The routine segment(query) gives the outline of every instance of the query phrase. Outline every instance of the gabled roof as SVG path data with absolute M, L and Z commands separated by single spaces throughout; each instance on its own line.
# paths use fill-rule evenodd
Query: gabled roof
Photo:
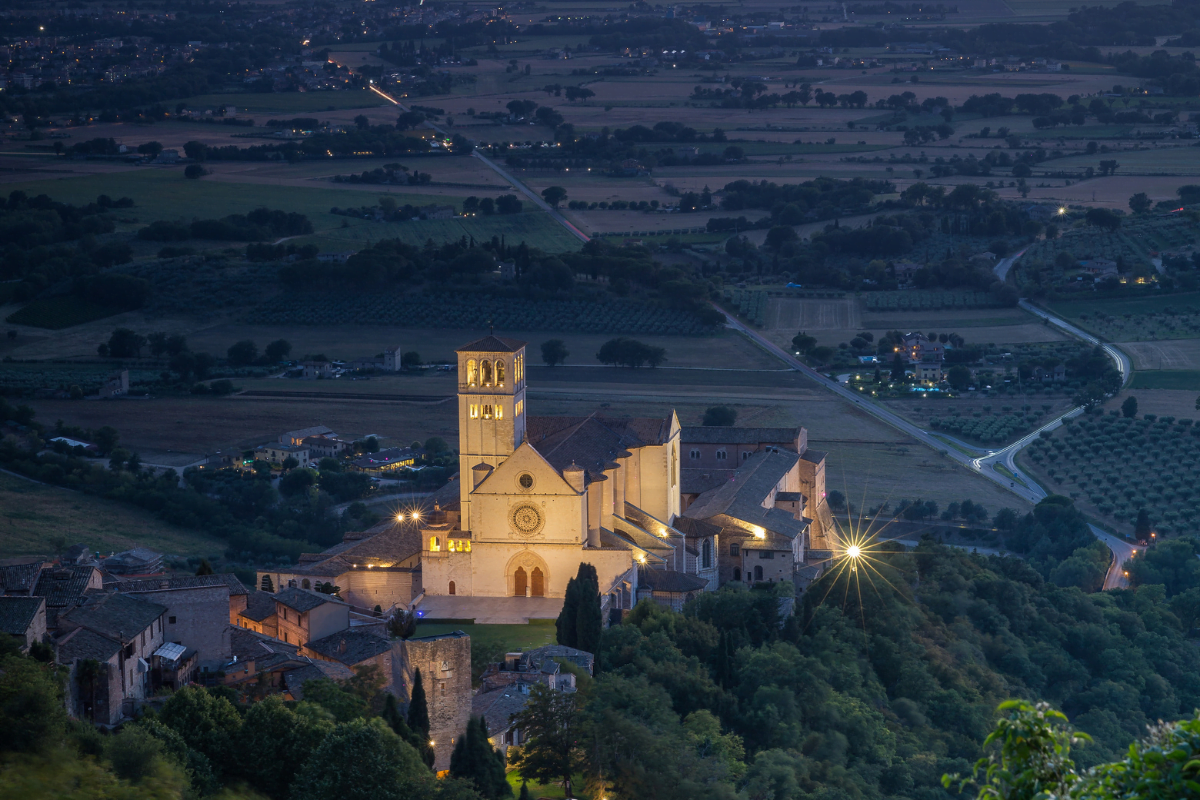
M 45 598 L 35 597 L 0 597 L 0 632 L 15 636 L 24 636 L 32 625 L 40 610 L 44 615 Z
M 238 615 L 256 622 L 261 622 L 269 618 L 277 613 L 275 595 L 268 592 L 258 591 L 247 595 L 247 607 L 241 611 Z
M 506 731 L 512 727 L 511 717 L 523 709 L 529 696 L 521 692 L 514 684 L 488 692 L 482 692 L 472 698 L 471 715 L 485 718 L 489 736 L 493 737 Z
M 798 463 L 800 456 L 794 452 L 774 450 L 757 452 L 751 455 L 729 480 L 702 494 L 689 506 L 684 515 L 690 519 L 707 520 L 723 515 L 793 539 L 804 531 L 805 523 L 779 508 L 764 508 L 762 504 L 782 478 Z
M 307 643 L 304 647 L 322 656 L 350 666 L 358 664 L 368 659 L 389 651 L 392 645 L 388 639 L 364 631 L 344 630 Z
M 0 566 L 0 593 L 12 594 L 19 593 L 27 594 L 31 591 L 43 566 L 43 561 L 39 559 L 34 559 L 27 563 Z
M 611 418 L 594 414 L 586 417 L 526 417 L 526 441 L 532 446 L 560 473 L 573 462 L 588 472 L 589 480 L 595 480 L 619 458 L 630 450 L 642 447 L 663 444 L 671 438 L 672 418 Z
M 742 444 L 795 443 L 800 434 L 800 427 L 744 427 L 722 426 L 688 426 L 681 429 L 680 440 L 682 444 Z
M 61 664 L 69 664 L 78 659 L 90 659 L 102 662 L 106 662 L 120 652 L 122 645 L 118 642 L 94 632 L 85 628 L 78 628 L 58 640 L 57 647 L 57 661 Z
M 275 601 L 289 608 L 302 613 L 310 611 L 324 604 L 341 602 L 332 596 L 308 590 L 293 587 L 289 587 L 278 592 L 273 595 Z
M 165 606 L 122 593 L 105 593 L 88 595 L 85 604 L 72 610 L 59 620 L 68 627 L 80 626 L 124 644 L 132 640 L 149 627 L 168 610 Z
M 470 352 L 501 353 L 516 352 L 525 347 L 527 342 L 493 335 L 489 335 L 458 348 L 455 352 Z
M 42 570 L 33 591 L 34 595 L 45 597 L 49 607 L 63 607 L 80 602 L 90 582 L 96 568 L 91 566 L 69 566 Z
M 196 589 L 216 587 L 229 587 L 229 595 L 246 594 L 247 590 L 236 576 L 229 574 L 214 574 L 198 576 L 188 575 L 118 581 L 117 586 L 119 591 L 134 593 Z

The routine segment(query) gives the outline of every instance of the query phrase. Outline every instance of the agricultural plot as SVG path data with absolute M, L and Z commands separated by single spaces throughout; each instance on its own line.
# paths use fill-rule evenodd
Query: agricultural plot
M 1129 385 L 1129 389 L 1170 390 L 1186 390 L 1190 392 L 1200 390 L 1200 370 L 1156 370 L 1152 371 L 1139 371 L 1135 373 Z
M 12 397 L 30 397 L 39 392 L 68 392 L 74 387 L 79 387 L 84 394 L 95 392 L 114 371 L 113 365 L 29 364 L 7 363 L 0 372 L 0 395 Z M 158 371 L 130 369 L 130 384 L 158 380 Z
M 373 92 L 364 90 L 312 92 L 213 94 L 190 97 L 184 101 L 190 109 L 234 105 L 239 116 L 270 114 L 292 114 L 372 107 L 385 105 L 386 101 Z
M 34 300 L 5 318 L 10 323 L 57 330 L 115 315 L 119 311 L 74 294 Z
M 808 332 L 859 329 L 862 325 L 858 302 L 854 298 L 832 299 L 808 299 L 781 297 L 772 297 L 768 299 L 766 320 L 768 329 L 787 331 L 792 335 L 800 331 Z
M 256 308 L 245 321 L 266 325 L 289 324 L 326 325 L 337 324 L 393 324 L 399 326 L 469 328 L 489 323 L 502 330 L 678 335 L 701 335 L 715 333 L 716 327 L 702 325 L 693 314 L 679 310 L 627 301 L 592 302 L 569 300 L 520 300 L 484 295 L 431 295 L 415 296 L 410 293 L 380 293 L 365 298 L 362 294 L 296 293 L 277 296 Z
M 1175 370 L 1193 370 L 1200 369 L 1200 339 L 1179 339 L 1159 342 L 1121 342 L 1117 346 L 1132 359 L 1134 367 L 1139 375 L 1144 371 Z
M 999 308 L 1005 305 L 989 292 L 955 291 L 917 291 L 874 292 L 866 293 L 862 296 L 863 308 L 868 312 L 883 313 L 902 311 L 932 311 L 979 308 Z
M 1123 524 L 1135 517 L 1139 508 L 1146 507 L 1160 534 L 1185 533 L 1200 530 L 1200 426 L 1193 425 L 1193 419 L 1150 413 L 1136 419 L 1123 418 L 1117 411 L 1100 412 L 1078 418 L 1030 446 L 1025 458 L 1046 480 L 1051 490 L 1084 500 L 1099 514 Z
M 1160 251 L 1186 247 L 1195 243 L 1200 232 L 1195 223 L 1181 216 L 1163 217 L 1157 216 L 1137 219 L 1115 231 L 1107 231 L 1089 226 L 1080 226 L 1067 229 L 1055 240 L 1040 239 L 1027 250 L 1020 263 L 1034 267 L 1038 264 L 1053 265 L 1059 253 L 1066 253 L 1075 261 L 1082 259 L 1108 259 L 1116 262 L 1126 270 L 1148 265 L 1153 254 Z
M 1109 341 L 1128 342 L 1141 342 L 1152 340 L 1200 338 L 1200 293 L 1184 293 L 1168 295 L 1148 295 L 1140 298 L 1104 300 L 1056 301 L 1046 304 L 1051 310 L 1092 333 Z

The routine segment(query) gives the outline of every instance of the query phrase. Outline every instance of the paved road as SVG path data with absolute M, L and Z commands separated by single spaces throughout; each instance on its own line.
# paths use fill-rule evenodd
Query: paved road
M 570 222 L 560 213 L 536 193 L 480 152 L 476 151 L 472 155 L 480 160 L 532 201 L 575 236 L 585 243 L 591 239 Z

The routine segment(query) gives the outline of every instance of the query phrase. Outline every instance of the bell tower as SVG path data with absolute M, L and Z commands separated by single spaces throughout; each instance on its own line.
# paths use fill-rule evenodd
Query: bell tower
M 461 520 L 469 521 L 470 494 L 475 486 L 476 467 L 481 464 L 494 468 L 504 461 L 525 440 L 525 354 L 526 342 L 490 335 L 457 349 Z

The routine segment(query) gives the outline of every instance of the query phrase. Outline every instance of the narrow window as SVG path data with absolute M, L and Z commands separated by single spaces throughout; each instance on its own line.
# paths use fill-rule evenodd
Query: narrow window
M 505 363 L 501 360 L 497 360 L 495 363 L 495 380 L 497 386 L 503 386 L 505 381 Z
M 498 421 L 503 418 L 503 409 L 502 405 L 497 404 L 495 407 L 495 417 Z
M 712 564 L 712 539 L 706 539 L 703 544 L 702 553 L 702 567 L 706 569 L 711 568 Z
M 715 454 L 715 458 L 718 460 L 726 460 L 727 454 L 724 449 L 718 449 Z
M 754 577 L 756 581 L 763 581 L 763 570 L 762 566 L 755 566 L 754 571 Z
M 311 584 L 309 580 L 310 579 L 303 579 L 302 582 L 302 588 L 305 589 L 309 589 L 311 588 Z
M 692 449 L 689 455 L 691 460 L 699 460 L 701 455 L 700 451 L 697 449 Z
M 434 552 L 440 551 L 440 542 L 439 538 L 435 536 L 430 538 L 430 550 Z
M 479 405 L 475 404 L 471 404 L 469 408 L 469 415 L 471 419 L 477 419 L 479 416 Z
M 169 617 L 168 618 L 168 623 L 172 625 L 176 624 L 176 618 L 175 616 L 171 616 Z
M 493 415 L 493 406 L 490 404 L 485 404 L 482 408 L 483 420 L 492 419 Z
M 740 543 L 731 543 L 729 552 L 731 556 L 740 556 Z
M 487 360 L 483 360 L 481 363 L 480 374 L 481 372 L 481 385 L 488 386 L 492 385 L 492 369 L 491 362 Z
M 449 584 L 448 591 L 449 595 L 456 595 L 456 586 L 455 581 L 450 581 Z
M 477 385 L 478 379 L 477 367 L 474 359 L 469 359 L 467 362 L 467 382 L 468 386 L 473 386 Z

